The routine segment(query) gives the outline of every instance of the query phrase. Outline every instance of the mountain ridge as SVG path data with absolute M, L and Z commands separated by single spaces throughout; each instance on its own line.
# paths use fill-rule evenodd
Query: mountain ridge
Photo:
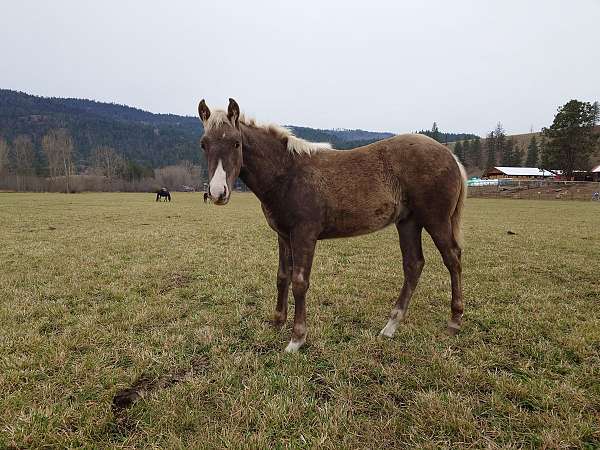
M 18 135 L 29 135 L 32 139 L 35 151 L 37 172 L 41 174 L 45 165 L 45 157 L 41 148 L 42 136 L 52 129 L 67 128 L 74 139 L 76 164 L 81 168 L 90 167 L 92 151 L 97 147 L 108 146 L 113 148 L 124 158 L 139 165 L 154 168 L 176 164 L 180 161 L 187 161 L 205 167 L 205 162 L 199 150 L 199 140 L 203 132 L 202 124 L 197 117 L 147 111 L 133 106 L 87 99 L 38 96 L 15 90 L 0 89 L 0 136 L 11 141 Z M 350 149 L 394 136 L 395 133 L 342 128 L 330 129 L 321 129 L 289 124 L 288 128 L 298 137 L 315 142 L 329 142 L 336 149 Z
M 32 138 L 38 160 L 43 163 L 44 156 L 41 150 L 41 140 L 43 135 L 53 128 L 67 128 L 73 137 L 77 153 L 76 158 L 78 165 L 88 166 L 92 150 L 99 146 L 110 146 L 127 159 L 140 164 L 155 168 L 187 160 L 200 165 L 205 165 L 200 155 L 198 142 L 203 132 L 202 124 L 197 117 L 163 113 L 154 113 L 132 106 L 86 99 L 38 96 L 14 90 L 0 89 L 0 135 L 11 141 L 18 135 L 25 134 Z M 328 130 L 292 125 L 287 125 L 297 136 L 309 140 L 330 142 L 335 148 L 346 149 L 366 144 L 395 135 L 393 133 L 375 132 L 357 129 Z

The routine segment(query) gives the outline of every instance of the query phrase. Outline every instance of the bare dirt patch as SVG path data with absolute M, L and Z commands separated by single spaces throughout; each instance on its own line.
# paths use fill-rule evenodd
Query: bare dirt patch
M 189 366 L 184 368 L 179 368 L 157 377 L 150 377 L 147 375 L 143 375 L 135 381 L 131 387 L 118 391 L 113 399 L 112 407 L 115 417 L 121 416 L 124 410 L 128 409 L 136 402 L 156 390 L 168 388 L 178 383 L 184 382 L 205 372 L 208 366 L 208 357 L 204 356 L 199 356 L 192 359 Z

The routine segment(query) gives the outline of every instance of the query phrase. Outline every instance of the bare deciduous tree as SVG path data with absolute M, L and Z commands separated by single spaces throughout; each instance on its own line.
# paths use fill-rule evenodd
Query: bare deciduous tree
M 23 177 L 31 174 L 33 168 L 34 154 L 32 139 L 26 135 L 18 135 L 13 142 L 13 154 L 14 166 L 17 177 L 17 189 L 20 190 L 24 189 L 23 182 Z
M 70 180 L 73 170 L 72 156 L 74 147 L 72 139 L 68 130 L 63 128 L 49 131 L 42 139 L 42 148 L 47 157 L 49 165 L 49 169 L 51 178 L 58 176 L 64 176 L 66 192 L 70 192 Z
M 8 169 L 8 159 L 9 147 L 8 143 L 4 138 L 0 138 L 0 175 L 4 174 Z
M 159 169 L 155 169 L 155 178 L 159 187 L 166 187 L 172 190 L 176 190 L 185 189 L 185 187 L 193 187 L 200 190 L 202 177 L 201 169 L 199 166 L 195 166 L 189 161 L 180 161 L 177 165 L 163 167 Z
M 167 166 L 159 169 L 155 169 L 155 178 L 161 187 L 167 187 L 168 189 L 175 190 L 179 189 L 183 185 L 188 185 L 192 182 L 188 170 L 182 166 Z
M 58 148 L 57 141 L 56 130 L 52 130 L 42 137 L 42 148 L 45 155 L 48 161 L 48 166 L 50 178 L 53 179 L 57 176 L 60 165 L 58 155 L 57 146 Z
M 92 153 L 92 165 L 97 173 L 106 176 L 111 184 L 113 179 L 120 175 L 123 171 L 125 166 L 125 161 L 113 148 L 106 146 L 102 146 L 95 149 Z

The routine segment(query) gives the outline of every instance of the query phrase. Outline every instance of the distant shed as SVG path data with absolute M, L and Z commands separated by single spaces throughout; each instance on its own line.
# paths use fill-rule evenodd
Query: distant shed
M 597 166 L 591 169 L 590 174 L 591 172 L 592 180 L 595 181 L 600 182 L 600 165 Z
M 549 171 L 537 168 L 523 167 L 490 167 L 483 173 L 481 178 L 486 179 L 497 179 L 506 178 L 527 180 L 534 179 L 543 179 L 555 177 L 555 174 Z

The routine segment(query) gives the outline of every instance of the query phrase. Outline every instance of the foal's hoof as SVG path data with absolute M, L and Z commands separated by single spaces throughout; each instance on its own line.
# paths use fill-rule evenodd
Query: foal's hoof
M 380 335 L 388 338 L 392 338 L 394 335 L 399 325 L 399 320 L 389 319 L 385 327 L 380 331 Z
M 299 340 L 296 340 L 292 339 L 289 343 L 285 349 L 286 354 L 287 353 L 296 353 L 305 342 L 306 341 L 306 337 L 304 337 Z
M 395 331 L 396 330 L 390 330 L 387 326 L 379 332 L 380 336 L 383 336 L 387 338 L 393 338 Z
M 449 336 L 456 336 L 460 331 L 460 325 L 453 322 L 454 321 L 449 321 L 448 324 L 446 332 Z
M 273 317 L 269 322 L 273 327 L 277 329 L 281 329 L 286 324 L 287 318 L 282 315 L 275 313 Z
M 269 324 L 274 328 L 280 330 L 283 328 L 286 322 L 285 320 L 271 319 L 273 320 L 269 320 Z

